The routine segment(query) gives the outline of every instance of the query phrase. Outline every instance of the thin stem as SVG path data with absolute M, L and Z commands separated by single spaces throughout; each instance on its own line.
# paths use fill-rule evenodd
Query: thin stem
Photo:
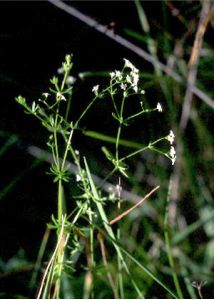
M 62 181 L 63 180 L 59 179 L 58 184 L 58 221 L 60 222 L 62 218 L 63 212 L 63 192 Z
M 119 158 L 119 144 L 121 133 L 123 120 L 123 116 L 124 108 L 126 98 L 124 95 L 123 97 L 120 110 L 119 121 L 120 121 L 117 133 L 116 144 L 116 159 L 118 162 Z
M 89 224 L 90 228 L 90 263 L 89 267 L 91 274 L 91 278 L 90 291 L 91 297 L 93 300 L 94 296 L 94 285 L 93 274 L 92 272 L 95 265 L 94 254 L 94 235 L 93 222 L 93 218 L 92 213 L 89 206 L 89 213 L 88 213 L 90 225 Z
M 50 229 L 47 227 L 44 234 L 39 251 L 33 274 L 31 278 L 30 285 L 30 287 L 34 287 L 38 275 L 39 269 L 41 265 L 44 254 L 46 247 L 50 234 Z
M 68 150 L 70 146 L 71 142 L 71 140 L 73 133 L 73 129 L 72 129 L 69 136 L 68 140 L 66 142 L 66 147 L 63 158 L 61 166 L 61 170 L 65 169 L 64 168 L 65 162 L 68 154 Z
M 137 117 L 144 113 L 145 113 L 147 112 L 143 110 L 141 111 L 126 118 L 125 121 L 127 121 Z
M 115 235 L 110 225 L 102 204 L 98 201 L 96 201 L 97 208 L 101 217 L 103 224 L 108 234 L 112 240 L 112 242 L 117 253 L 120 258 L 126 272 L 130 278 L 131 281 L 137 293 L 140 298 L 144 298 L 142 294 L 142 293 L 133 279 L 131 275 L 127 265 L 125 261 L 122 253 L 119 246 L 117 244 Z M 92 192 L 94 199 L 99 199 L 99 196 L 97 190 L 91 177 L 91 174 L 86 160 L 84 157 L 84 161 L 86 169 Z
M 65 115 L 65 120 L 67 123 L 69 113 L 71 108 L 72 93 L 72 90 L 70 94 L 69 92 L 68 100 L 67 101 L 67 105 Z
M 65 217 L 62 216 L 62 223 L 60 232 L 58 237 L 57 244 L 54 251 L 48 264 L 45 271 L 40 287 L 38 294 L 37 299 L 40 299 L 41 294 L 43 289 L 43 287 L 47 285 L 47 283 L 45 283 L 45 280 L 50 273 L 49 272 L 49 271 L 53 265 L 55 259 L 57 254 L 58 249 L 60 245 L 61 241 L 63 237 L 65 221 Z
M 116 147 L 116 159 L 118 162 L 119 158 L 119 142 L 121 134 L 122 125 L 120 122 L 120 126 L 119 124 L 117 135 L 115 149 Z
M 75 129 L 78 125 L 80 121 L 85 115 L 87 112 L 91 107 L 94 103 L 98 97 L 96 96 L 95 96 L 85 109 L 80 116 L 76 122 L 74 126 Z
M 58 114 L 58 112 L 55 119 L 55 121 L 53 133 L 54 137 L 54 141 L 55 155 L 56 160 L 58 168 L 60 167 L 59 156 L 58 145 L 57 132 L 56 127 L 57 129 Z
M 67 76 L 68 76 L 69 72 L 70 71 L 66 70 L 62 81 L 61 87 L 61 91 L 65 90 L 64 89 L 65 84 Z
M 113 86 L 117 83 L 112 84 L 112 80 L 111 78 L 110 85 L 110 94 L 114 109 L 117 116 L 118 118 L 119 114 L 118 110 L 114 97 Z
M 132 157 L 140 153 L 141 152 L 146 150 L 149 149 L 149 146 L 146 146 L 142 148 L 133 152 L 126 156 L 120 159 L 120 161 L 123 161 Z

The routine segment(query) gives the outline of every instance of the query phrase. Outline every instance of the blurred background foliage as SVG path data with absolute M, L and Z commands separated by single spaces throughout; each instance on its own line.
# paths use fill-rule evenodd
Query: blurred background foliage
M 145 116 L 127 128 L 126 135 L 122 138 L 143 144 L 159 136 L 167 135 L 170 128 L 175 132 L 178 155 L 176 166 L 172 167 L 168 160 L 153 153 L 144 153 L 130 161 L 130 179 L 122 179 L 122 187 L 135 195 L 143 196 L 156 185 L 160 185 L 159 192 L 121 222 L 122 235 L 121 242 L 139 260 L 145 264 L 173 289 L 172 272 L 168 262 L 164 240 L 164 219 L 168 186 L 170 177 L 172 181 L 172 190 L 169 207 L 169 233 L 176 270 L 185 298 L 196 297 L 213 298 L 214 270 L 214 222 L 213 197 L 214 183 L 213 124 L 212 119 L 214 106 L 213 75 L 214 60 L 213 37 L 213 15 L 208 18 L 196 65 L 197 75 L 194 84 L 209 98 L 208 103 L 195 94 L 191 93 L 190 110 L 186 118 L 186 126 L 182 126 L 181 118 L 184 113 L 191 68 L 189 62 L 194 50 L 193 46 L 199 29 L 205 2 L 210 4 L 208 11 L 213 9 L 211 1 L 66 1 L 65 3 L 77 9 L 106 27 L 106 32 L 99 32 L 47 1 L 36 2 L 0 1 L 0 67 L 1 102 L 0 119 L 0 151 L 1 169 L 0 192 L 0 222 L 1 236 L 0 259 L 0 297 L 23 298 L 36 297 L 37 284 L 30 284 L 41 242 L 51 215 L 56 209 L 56 191 L 52 184 L 52 178 L 46 175 L 49 166 L 48 162 L 31 156 L 28 151 L 30 144 L 45 149 L 47 134 L 34 119 L 23 113 L 13 99 L 20 93 L 33 101 L 48 89 L 49 79 L 53 76 L 67 53 L 73 53 L 74 57 L 73 75 L 76 79 L 74 91 L 71 118 L 75 118 L 87 102 L 91 92 L 91 87 L 97 84 L 104 85 L 110 72 L 122 66 L 124 57 L 130 60 L 140 71 L 142 86 L 145 90 L 145 103 L 149 108 L 160 102 L 164 108 L 163 114 Z M 104 142 L 85 135 L 80 135 L 74 140 L 80 152 L 90 158 L 91 171 L 102 178 L 112 169 L 100 150 Z M 88 115 L 82 125 L 86 130 L 95 131 L 110 136 L 115 136 L 114 124 L 110 123 L 110 112 L 108 102 L 101 102 Z M 180 83 L 163 71 L 157 63 L 153 64 L 106 36 L 109 32 L 114 36 L 119 35 L 145 51 L 155 60 L 161 62 L 182 79 Z M 82 298 L 81 287 L 84 280 L 84 255 L 80 265 L 71 278 L 65 278 L 63 286 L 63 294 L 65 298 Z M 132 267 L 132 272 L 136 280 L 144 290 L 147 298 L 166 298 L 170 296 L 136 267 Z M 112 297 L 101 261 L 96 272 L 97 282 L 96 298 Z M 46 262 L 54 245 L 54 237 L 50 236 L 43 261 Z M 69 203 L 75 189 L 75 179 L 66 188 Z M 135 298 L 127 278 L 126 298 Z M 130 206 L 131 198 L 123 202 L 123 210 Z M 110 219 L 115 216 L 115 211 L 107 207 Z M 134 111 L 137 104 L 133 101 L 128 108 Z M 118 177 L 114 176 L 110 181 L 114 184 L 118 184 Z M 109 252 L 109 261 L 113 263 L 115 257 Z M 36 282 L 40 281 L 42 273 L 40 269 Z M 97 257 L 101 257 L 98 250 Z M 84 74 L 83 78 L 78 75 Z

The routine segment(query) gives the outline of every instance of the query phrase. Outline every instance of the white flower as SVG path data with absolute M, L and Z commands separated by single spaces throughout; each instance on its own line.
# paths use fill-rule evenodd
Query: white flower
M 58 100 L 61 100 L 66 101 L 66 99 L 64 95 L 63 95 L 59 92 L 58 91 L 56 96 Z
M 138 72 L 139 70 L 128 60 L 124 58 L 125 63 L 125 67 L 129 68 L 134 72 Z
M 127 83 L 131 83 L 130 84 L 132 83 L 132 79 L 130 75 L 127 75 L 126 78 Z
M 136 72 L 132 72 L 130 73 L 132 77 L 132 86 L 137 86 L 139 79 L 139 74 Z
M 63 74 L 64 70 L 63 67 L 61 67 L 57 69 L 57 73 L 59 74 Z
M 133 89 L 135 92 L 136 94 L 138 91 L 138 86 L 136 85 L 132 87 L 134 88 Z
M 87 72 L 80 72 L 78 75 L 78 76 L 82 81 L 85 77 Z
M 76 82 L 76 78 L 72 76 L 68 76 L 66 80 L 67 83 L 72 85 L 73 84 Z
M 42 95 L 46 97 L 44 98 L 46 98 L 51 95 L 48 93 L 43 93 Z
M 171 145 L 169 154 L 172 159 L 176 154 L 175 148 L 172 146 Z
M 121 83 L 120 87 L 121 87 L 122 90 L 126 90 L 127 86 L 127 84 Z
M 81 176 L 78 174 L 76 174 L 76 182 L 80 182 L 81 180 Z
M 167 135 L 167 139 L 170 143 L 172 145 L 175 139 L 175 136 L 172 130 L 170 130 L 170 132 L 168 136 Z
M 119 79 L 120 80 L 122 80 L 122 73 L 120 71 L 116 70 L 115 71 L 115 77 Z
M 77 156 L 79 155 L 79 150 L 76 150 L 74 151 Z
M 143 94 L 145 94 L 145 90 L 142 89 L 140 93 Z
M 176 152 L 174 147 L 172 146 L 171 146 L 169 154 L 171 160 L 172 162 L 172 164 L 173 166 L 176 160 Z
M 175 156 L 171 159 L 172 162 L 172 164 L 173 166 L 176 160 L 176 156 Z
M 110 72 L 110 76 L 112 79 L 115 75 L 115 72 Z
M 92 92 L 94 92 L 97 97 L 98 93 L 99 85 L 97 85 L 92 88 Z
M 162 112 L 163 110 L 161 105 L 158 101 L 156 108 L 159 112 Z

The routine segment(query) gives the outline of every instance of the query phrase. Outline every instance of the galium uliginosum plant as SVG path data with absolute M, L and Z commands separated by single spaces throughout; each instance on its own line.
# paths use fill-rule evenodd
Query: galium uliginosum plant
M 144 293 L 134 280 L 125 259 L 128 257 L 170 294 L 176 297 L 171 290 L 163 283 L 148 269 L 128 253 L 120 244 L 120 230 L 113 230 L 105 210 L 105 203 L 112 201 L 112 195 L 107 196 L 102 194 L 101 189 L 94 183 L 87 158 L 82 156 L 73 146 L 73 137 L 77 130 L 81 132 L 81 121 L 97 101 L 112 101 L 112 116 L 117 122 L 117 133 L 115 139 L 115 153 L 110 152 L 107 147 L 102 147 L 105 157 L 112 162 L 112 170 L 108 177 L 117 172 L 121 176 L 127 177 L 128 159 L 137 155 L 141 152 L 147 150 L 155 151 L 169 158 L 174 165 L 176 156 L 173 144 L 175 137 L 171 129 L 168 135 L 151 142 L 146 146 L 121 157 L 120 150 L 121 133 L 130 122 L 146 113 L 156 112 L 161 114 L 162 108 L 160 102 L 153 108 L 145 108 L 143 99 L 145 91 L 139 87 L 139 71 L 129 60 L 125 59 L 122 71 L 115 70 L 109 74 L 109 84 L 105 87 L 95 85 L 92 89 L 92 98 L 76 120 L 68 120 L 74 83 L 70 74 L 73 64 L 71 55 L 67 55 L 62 65 L 60 77 L 55 76 L 50 80 L 51 84 L 49 91 L 42 94 L 41 98 L 30 104 L 23 96 L 18 96 L 16 100 L 24 109 L 26 113 L 32 115 L 39 120 L 49 133 L 47 144 L 52 154 L 52 164 L 49 172 L 53 177 L 53 182 L 58 186 L 57 203 L 57 215 L 52 217 L 52 222 L 48 226 L 56 231 L 57 237 L 56 246 L 46 267 L 39 289 L 38 298 L 62 298 L 62 279 L 68 271 L 73 272 L 80 253 L 85 249 L 87 264 L 83 297 L 87 298 L 96 296 L 94 292 L 95 283 L 94 278 L 94 271 L 96 267 L 95 248 L 99 241 L 103 244 L 104 239 L 114 248 L 117 256 L 117 263 L 114 274 L 111 274 L 107 261 L 104 256 L 103 262 L 113 295 L 118 298 L 125 298 L 125 293 L 123 276 L 128 276 L 137 296 L 141 298 L 144 297 Z M 69 169 L 69 161 L 73 161 L 76 165 L 78 171 L 75 175 L 76 184 L 79 188 L 81 195 L 72 195 L 75 207 L 73 211 L 66 211 L 65 196 L 63 187 L 73 179 Z M 124 112 L 127 99 L 134 95 L 139 97 L 139 111 L 126 117 Z M 110 205 L 120 205 L 120 192 L 121 186 L 117 184 L 114 202 Z M 169 142 L 169 150 L 165 151 L 158 147 L 159 143 L 165 140 Z

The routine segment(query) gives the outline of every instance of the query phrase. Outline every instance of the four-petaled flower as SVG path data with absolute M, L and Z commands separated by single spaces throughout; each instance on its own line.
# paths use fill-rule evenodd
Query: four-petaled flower
M 120 87 L 121 87 L 122 90 L 126 90 L 127 86 L 127 84 L 121 83 Z

